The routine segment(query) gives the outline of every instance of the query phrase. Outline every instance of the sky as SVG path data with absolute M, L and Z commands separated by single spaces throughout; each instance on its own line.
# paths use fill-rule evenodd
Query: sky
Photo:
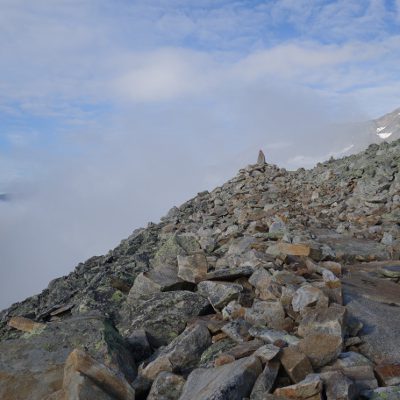
M 263 148 L 269 161 L 291 169 L 310 166 L 323 159 L 344 154 L 359 136 L 360 123 L 399 108 L 400 20 L 400 0 L 272 0 L 266 1 L 184 0 L 109 1 L 93 0 L 0 0 L 0 193 L 9 193 L 12 201 L 0 202 L 0 309 L 44 289 L 49 280 L 72 271 L 76 264 L 96 254 L 104 254 L 136 228 L 157 220 L 173 206 L 180 204 L 202 190 L 210 190 L 236 174 L 238 169 L 256 160 L 258 149 Z

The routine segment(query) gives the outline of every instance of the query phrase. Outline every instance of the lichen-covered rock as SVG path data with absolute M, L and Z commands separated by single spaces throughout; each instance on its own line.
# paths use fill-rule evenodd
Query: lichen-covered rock
M 185 384 L 180 400 L 202 399 L 203 400 L 241 400 L 249 395 L 256 380 L 262 370 L 260 361 L 254 357 L 247 357 L 222 366 L 208 369 L 196 369 L 189 375 Z
M 283 329 L 285 322 L 285 313 L 284 309 L 282 305 L 279 301 L 267 301 L 255 300 L 251 308 L 246 309 L 244 318 L 249 322 L 253 324 L 266 325 L 271 328 L 278 329 Z
M 206 297 L 215 308 L 222 309 L 226 305 L 232 300 L 237 299 L 243 288 L 241 285 L 229 282 L 225 282 L 203 281 L 198 284 L 198 293 L 203 296 Z
M 161 372 L 154 381 L 149 394 L 147 397 L 147 400 L 178 400 L 179 398 L 185 382 L 184 378 L 178 375 L 168 372 Z
M 140 373 L 150 380 L 154 380 L 161 371 L 177 372 L 180 373 L 187 372 L 196 366 L 204 350 L 211 345 L 211 336 L 207 328 L 204 325 L 199 324 L 190 326 L 168 345 L 155 360 L 150 362 Z
M 193 372 L 190 385 L 215 400 L 249 396 L 260 364 L 271 365 L 281 357 L 283 366 L 280 374 L 265 369 L 251 395 L 260 397 L 263 386 L 267 392 L 272 384 L 285 395 L 308 396 L 308 400 L 327 398 L 352 398 L 354 384 L 359 394 L 377 387 L 373 364 L 380 384 L 397 384 L 400 347 L 396 305 L 400 305 L 398 263 L 400 256 L 400 140 L 394 143 L 371 146 L 364 152 L 347 158 L 320 163 L 311 170 L 288 171 L 263 162 L 240 170 L 237 176 L 211 192 L 205 191 L 172 210 L 157 224 L 151 223 L 144 229 L 137 230 L 108 254 L 86 260 L 67 276 L 53 280 L 43 292 L 0 312 L 0 397 L 11 395 L 49 400 L 62 400 L 69 389 L 78 391 L 79 395 L 106 400 L 112 395 L 82 372 L 71 373 L 70 387 L 61 387 L 61 372 L 68 353 L 74 348 L 83 349 L 98 363 L 133 384 L 139 399 L 148 396 L 178 396 L 171 382 L 182 383 L 182 379 L 168 371 L 184 375 L 200 365 L 210 369 Z M 311 388 L 320 386 L 315 377 L 302 379 L 311 367 L 319 371 L 326 393 Z M 279 394 L 263 393 L 263 400 L 281 398 Z M 133 357 L 147 376 L 137 375 Z M 343 345 L 358 352 L 341 353 Z M 113 328 L 115 324 L 126 340 Z M 201 388 L 201 380 L 210 384 Z M 256 348 L 264 342 L 264 350 Z M 396 396 L 394 391 L 384 393 Z
M 186 291 L 174 291 L 157 293 L 143 301 L 137 302 L 127 303 L 121 313 L 121 321 L 118 327 L 123 335 L 127 338 L 135 329 L 143 329 L 147 332 L 150 343 L 157 347 L 168 344 L 180 334 L 185 328 L 188 321 L 194 317 L 203 313 L 208 309 L 209 305 L 208 300 L 199 294 Z
M 0 398 L 13 400 L 24 399 L 41 400 L 46 396 L 62 388 L 64 369 L 64 364 L 68 356 L 75 348 L 84 349 L 95 359 L 117 373 L 123 372 L 128 381 L 133 380 L 136 375 L 136 369 L 134 361 L 123 339 L 109 322 L 103 318 L 97 316 L 74 317 L 64 321 L 48 323 L 45 329 L 41 331 L 35 331 L 20 338 L 0 342 Z
M 185 281 L 193 283 L 197 283 L 201 281 L 206 279 L 208 269 L 208 265 L 206 257 L 204 253 L 199 252 L 194 254 L 186 256 L 178 256 L 177 260 L 178 262 L 178 276 Z

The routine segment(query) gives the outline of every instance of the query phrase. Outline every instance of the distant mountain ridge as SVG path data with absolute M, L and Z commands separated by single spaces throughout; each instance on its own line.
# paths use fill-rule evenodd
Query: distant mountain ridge
M 393 111 L 379 118 L 372 121 L 375 135 L 381 140 L 392 141 L 396 140 L 400 138 L 400 108 L 398 108 Z

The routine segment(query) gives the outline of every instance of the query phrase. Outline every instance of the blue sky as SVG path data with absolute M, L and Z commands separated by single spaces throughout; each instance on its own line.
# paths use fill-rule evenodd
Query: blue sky
M 377 116 L 396 107 L 399 92 L 398 67 L 400 48 L 399 2 L 395 0 L 333 1 L 312 0 L 242 1 L 103 1 L 63 0 L 59 1 L 39 0 L 29 4 L 20 0 L 0 0 L 0 39 L 0 149 L 4 154 L 20 146 L 37 146 L 70 148 L 65 141 L 65 134 L 85 136 L 85 132 L 119 114 L 133 113 L 145 103 L 148 108 L 157 107 L 164 102 L 184 101 L 188 102 L 217 101 L 224 87 L 229 86 L 246 92 L 246 85 L 265 85 L 267 91 L 269 82 L 311 91 L 333 103 L 354 105 L 358 112 L 367 116 Z
M 2 282 L 0 306 L 43 288 L 50 278 L 69 272 L 77 262 L 94 254 L 104 253 L 134 229 L 150 220 L 156 220 L 172 206 L 180 204 L 199 191 L 213 188 L 235 174 L 238 169 L 255 160 L 259 148 L 264 148 L 268 161 L 290 168 L 309 166 L 332 155 L 340 157 L 354 140 L 354 128 L 338 124 L 371 119 L 399 107 L 400 23 L 400 0 L 272 0 L 268 1 L 180 0 L 113 1 L 97 0 L 0 0 L 0 192 L 12 192 L 16 201 L 0 205 L 0 243 Z M 33 271 L 36 278 L 21 284 L 20 276 Z

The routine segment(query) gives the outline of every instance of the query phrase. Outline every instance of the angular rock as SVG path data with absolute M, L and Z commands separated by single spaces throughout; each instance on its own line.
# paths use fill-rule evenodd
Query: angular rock
M 286 256 L 288 255 L 293 256 L 300 256 L 309 257 L 316 260 L 319 260 L 321 256 L 319 250 L 312 248 L 308 245 L 304 244 L 294 244 L 281 242 L 271 246 L 267 250 L 267 254 L 278 255 L 282 254 Z
M 242 343 L 251 339 L 251 335 L 249 332 L 251 325 L 243 319 L 237 319 L 239 320 L 232 321 L 226 324 L 221 330 L 229 337 L 233 340 L 238 343 Z
M 400 387 L 398 386 L 394 386 L 390 387 L 381 387 L 374 390 L 367 390 L 362 392 L 362 399 L 375 400 L 400 400 Z
M 208 330 L 204 325 L 199 324 L 189 326 L 161 352 L 159 356 L 145 367 L 141 373 L 144 376 L 148 379 L 154 380 L 161 371 L 177 372 L 181 373 L 187 371 L 196 366 L 204 350 L 211 345 L 211 336 Z
M 229 248 L 227 254 L 230 255 L 239 255 L 244 253 L 250 250 L 251 249 L 251 245 L 255 243 L 257 239 L 251 236 L 245 236 L 237 239 L 234 239 Z
M 237 344 L 231 339 L 227 337 L 221 340 L 214 343 L 205 350 L 201 356 L 199 366 L 207 368 L 214 366 L 215 359 L 221 355 L 233 348 Z
M 139 362 L 147 358 L 151 355 L 151 347 L 148 341 L 146 332 L 142 328 L 137 330 L 133 331 L 127 339 L 127 343 L 135 360 L 135 361 Z
M 232 355 L 224 353 L 224 354 L 219 355 L 215 360 L 214 362 L 214 366 L 216 367 L 228 364 L 235 361 L 235 357 Z
M 255 287 L 258 291 L 258 295 L 260 299 L 267 300 L 272 300 L 280 298 L 280 292 L 281 288 L 277 283 L 273 281 L 271 274 L 263 268 L 257 268 L 254 272 L 249 279 L 249 283 Z
M 178 264 L 178 277 L 188 282 L 197 283 L 201 281 L 206 279 L 208 265 L 206 257 L 204 253 L 198 253 L 187 256 L 178 256 L 177 260 Z
M 334 371 L 330 372 L 326 372 L 319 374 L 323 382 L 326 393 L 327 400 L 354 400 L 358 398 L 358 391 L 353 381 L 348 378 L 339 371 Z
M 298 329 L 298 334 L 303 337 L 305 337 L 309 334 L 314 333 L 322 333 L 336 336 L 343 337 L 343 330 L 346 308 L 337 304 L 332 304 L 327 308 L 308 309 L 302 314 Z
M 294 311 L 299 312 L 303 310 L 306 307 L 312 306 L 318 304 L 322 306 L 328 306 L 328 300 L 321 290 L 313 286 L 309 285 L 304 285 L 297 290 L 294 295 L 292 301 L 292 306 Z
M 274 385 L 279 372 L 280 365 L 279 361 L 269 361 L 265 366 L 263 371 L 258 377 L 254 385 L 250 395 L 250 400 L 263 400 L 265 395 L 271 391 Z
M 341 353 L 335 362 L 327 366 L 322 369 L 323 372 L 330 371 L 339 371 L 341 372 L 355 383 L 357 388 L 360 392 L 364 390 L 373 389 L 377 387 L 378 385 L 375 377 L 372 363 L 365 357 L 359 353 L 351 352 Z
M 240 267 L 229 268 L 217 269 L 213 271 L 207 273 L 206 280 L 227 281 L 231 281 L 241 277 L 248 277 L 252 275 L 254 271 L 254 268 L 250 266 L 238 266 Z
M 340 276 L 342 273 L 342 267 L 340 263 L 332 261 L 324 261 L 319 265 L 324 268 L 329 270 L 335 274 L 336 276 Z
M 46 326 L 45 324 L 39 323 L 31 320 L 27 318 L 15 316 L 11 318 L 8 322 L 8 326 L 9 326 L 15 329 L 25 332 L 31 332 L 41 330 L 43 330 Z
M 147 400 L 178 400 L 182 391 L 183 387 L 185 383 L 185 379 L 178 375 L 168 372 L 161 372 L 157 377 L 153 383 L 150 392 L 147 397 Z
M 277 329 L 281 329 L 283 327 L 285 318 L 285 312 L 282 305 L 279 301 L 262 301 L 256 299 L 253 304 L 251 308 L 247 309 L 246 310 L 244 319 L 254 325 L 256 324 L 261 325 L 266 325 L 271 328 Z
M 155 293 L 176 290 L 183 290 L 192 288 L 187 282 L 178 277 L 178 272 L 176 267 L 172 266 L 165 266 L 154 269 L 147 272 L 140 273 L 136 278 L 128 296 L 132 298 L 136 298 L 142 296 L 150 296 Z
M 45 400 L 88 400 L 92 399 L 107 400 L 114 400 L 117 398 L 114 396 L 109 394 L 97 385 L 88 377 L 76 371 L 70 371 L 64 380 L 65 384 L 65 388 L 50 395 L 45 398 Z
M 400 385 L 400 364 L 392 364 L 390 365 L 379 365 L 375 367 L 375 372 L 379 382 L 382 386 L 391 386 Z
M 153 263 L 153 267 L 175 266 L 176 267 L 178 255 L 186 255 L 197 252 L 201 250 L 199 244 L 194 236 L 195 235 L 170 235 L 157 251 L 154 258 Z
M 194 399 L 211 400 L 241 400 L 249 395 L 256 380 L 262 370 L 260 361 L 254 357 L 244 358 L 223 366 L 207 369 L 200 368 L 193 371 L 188 377 L 183 390 L 180 400 L 190 400 Z
M 258 357 L 262 362 L 264 364 L 273 359 L 280 352 L 280 348 L 271 344 L 265 344 L 259 348 L 254 352 L 254 356 Z
M 0 342 L 0 399 L 20 399 L 41 400 L 52 393 L 62 389 L 65 362 L 69 354 L 77 347 L 86 351 L 97 361 L 116 373 L 122 373 L 129 382 L 136 377 L 136 366 L 124 340 L 114 328 L 110 322 L 102 317 L 88 315 L 84 316 L 74 317 L 46 324 L 46 329 L 27 333 L 21 339 L 14 339 Z
M 71 400 L 84 400 L 89 399 L 87 390 L 92 391 L 91 384 L 88 388 L 88 382 L 79 378 L 76 373 L 82 374 L 88 378 L 104 391 L 117 400 L 135 400 L 135 393 L 133 389 L 126 380 L 105 366 L 99 363 L 88 354 L 82 350 L 76 349 L 71 352 L 66 361 L 65 365 L 64 374 L 63 389 L 66 394 L 66 399 Z
M 208 310 L 209 306 L 208 300 L 196 293 L 184 291 L 175 291 L 173 292 L 163 292 L 155 294 L 144 301 L 140 302 L 131 302 L 128 300 L 121 312 L 120 323 L 118 326 L 121 332 L 128 337 L 134 331 L 138 329 L 144 329 L 147 333 L 150 344 L 156 347 L 167 344 L 179 335 L 184 330 L 186 325 L 192 318 L 202 314 Z
M 234 300 L 230 302 L 229 301 L 228 305 L 223 308 L 222 313 L 223 320 L 232 320 L 240 318 L 244 318 L 246 310 L 238 301 Z
M 250 335 L 256 338 L 261 339 L 268 343 L 273 343 L 279 340 L 283 341 L 291 345 L 296 345 L 299 343 L 300 339 L 295 336 L 289 334 L 284 331 L 280 331 L 278 330 L 260 327 L 252 327 L 249 331 Z
M 208 299 L 212 305 L 216 308 L 221 309 L 225 306 L 231 301 L 238 298 L 239 295 L 243 288 L 241 285 L 229 282 L 223 282 L 203 281 L 198 284 L 198 293 Z
M 315 395 L 319 394 L 322 390 L 322 381 L 317 374 L 310 374 L 305 379 L 300 382 L 293 385 L 281 388 L 276 389 L 274 393 L 276 395 L 285 397 L 291 399 L 308 399 Z
M 341 337 L 322 333 L 312 333 L 309 334 L 299 342 L 299 348 L 309 359 L 314 369 L 315 368 L 319 368 L 329 363 L 337 358 L 340 354 L 342 350 L 343 345 L 343 341 Z
M 280 360 L 286 372 L 292 381 L 292 382 L 297 383 L 305 379 L 307 375 L 313 373 L 313 369 L 309 360 L 306 355 L 298 351 L 296 347 L 291 346 L 286 348 L 282 349 Z
M 251 355 L 262 346 L 263 346 L 263 342 L 261 340 L 255 339 L 250 341 L 236 345 L 225 353 L 230 355 L 234 357 L 234 359 L 239 359 L 245 357 L 247 357 Z

